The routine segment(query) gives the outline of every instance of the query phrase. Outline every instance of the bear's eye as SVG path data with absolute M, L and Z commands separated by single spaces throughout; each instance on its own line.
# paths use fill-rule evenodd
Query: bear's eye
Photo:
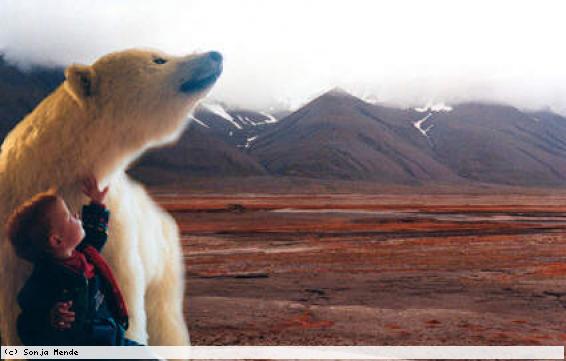
M 168 61 L 166 59 L 162 58 L 158 57 L 160 58 L 156 58 L 152 61 L 156 64 L 164 64 Z

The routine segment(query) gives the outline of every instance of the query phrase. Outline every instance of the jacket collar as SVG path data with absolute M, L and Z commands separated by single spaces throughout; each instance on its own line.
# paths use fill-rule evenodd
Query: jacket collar
M 74 271 L 53 259 L 53 258 L 46 256 L 37 261 L 34 271 L 39 277 L 49 279 L 50 282 L 62 283 L 83 284 L 87 278 L 85 276 Z

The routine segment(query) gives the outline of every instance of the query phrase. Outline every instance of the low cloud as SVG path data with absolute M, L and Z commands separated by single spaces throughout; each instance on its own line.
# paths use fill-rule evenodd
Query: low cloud
M 0 0 L 0 49 L 8 60 L 25 68 L 31 64 L 62 65 L 79 62 L 88 64 L 107 52 L 133 47 L 156 48 L 170 53 L 181 54 L 212 49 L 221 51 L 225 57 L 225 72 L 211 96 L 227 103 L 260 108 L 275 106 L 297 107 L 311 96 L 338 85 L 359 96 L 376 98 L 380 101 L 403 106 L 416 106 L 438 102 L 451 103 L 474 100 L 502 102 L 529 109 L 547 108 L 566 114 L 566 59 L 562 37 L 566 30 L 563 2 L 518 1 L 510 3 L 481 0 L 467 1 L 434 0 L 425 2 L 416 0 L 384 1 L 261 0 L 151 1 L 100 1 L 72 0 L 30 1 Z

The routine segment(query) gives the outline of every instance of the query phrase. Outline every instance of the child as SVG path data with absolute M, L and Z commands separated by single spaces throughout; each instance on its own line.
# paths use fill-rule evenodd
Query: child
M 139 345 L 125 337 L 124 333 L 128 326 L 128 316 L 125 302 L 111 270 L 99 253 L 107 240 L 107 228 L 109 212 L 102 203 L 109 187 L 100 191 L 95 177 L 91 175 L 83 183 L 83 193 L 91 199 L 90 204 L 83 207 L 82 215 L 83 225 L 76 215 L 71 215 L 63 199 L 51 191 L 38 194 L 15 210 L 8 220 L 7 229 L 8 236 L 18 256 L 34 263 L 34 271 L 18 295 L 18 302 L 22 311 L 18 319 L 17 327 L 19 336 L 24 345 Z

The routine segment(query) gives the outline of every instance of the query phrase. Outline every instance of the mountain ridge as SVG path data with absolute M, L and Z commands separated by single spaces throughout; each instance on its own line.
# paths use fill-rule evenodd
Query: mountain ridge
M 152 184 L 194 177 L 305 177 L 315 179 L 359 181 L 404 185 L 471 184 L 498 184 L 512 186 L 566 186 L 566 118 L 549 110 L 525 111 L 505 104 L 477 102 L 422 107 L 417 109 L 395 107 L 363 100 L 341 89 L 334 88 L 311 100 L 295 111 L 274 113 L 253 110 L 207 101 L 197 108 L 192 116 L 192 124 L 175 145 L 150 151 L 132 165 L 130 172 Z M 25 73 L 0 58 L 0 129 L 0 139 L 42 99 L 64 80 L 62 69 L 37 68 Z

